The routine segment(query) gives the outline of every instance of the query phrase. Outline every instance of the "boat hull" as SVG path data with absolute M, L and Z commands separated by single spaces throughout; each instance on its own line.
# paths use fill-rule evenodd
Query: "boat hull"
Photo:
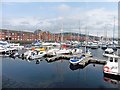
M 101 49 L 105 50 L 106 49 L 108 48 L 106 47 L 101 47 Z
M 106 77 L 118 79 L 120 80 L 120 72 L 119 74 L 115 73 L 117 74 L 109 73 L 105 73 L 104 71 L 104 76 Z

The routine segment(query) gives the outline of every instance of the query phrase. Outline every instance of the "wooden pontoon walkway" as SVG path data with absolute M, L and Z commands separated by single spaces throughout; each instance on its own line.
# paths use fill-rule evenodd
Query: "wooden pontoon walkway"
M 79 63 L 79 65 L 83 66 L 83 67 L 90 63 L 103 64 L 103 65 L 106 64 L 106 60 L 100 60 L 88 57 L 86 58 Z
M 99 60 L 101 59 L 97 60 L 99 59 L 95 59 L 91 57 L 86 55 L 86 58 L 79 63 L 79 65 L 83 66 L 83 67 L 88 64 L 91 63 L 103 64 L 103 66 L 106 62 L 106 60 Z M 68 60 L 72 57 L 74 56 L 72 55 L 58 55 L 50 58 L 46 58 L 46 59 L 49 63 L 50 60 L 52 62 L 53 60 L 53 62 L 57 60 L 63 59 L 67 59 Z M 76 55 L 79 56 L 81 55 Z

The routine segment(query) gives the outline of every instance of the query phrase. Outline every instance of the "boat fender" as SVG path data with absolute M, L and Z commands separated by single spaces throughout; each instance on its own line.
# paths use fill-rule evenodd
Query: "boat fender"
M 22 54 L 21 56 L 23 59 L 24 55 L 24 54 Z
M 36 60 L 36 64 L 39 64 L 41 62 L 38 60 Z
M 109 72 L 109 67 L 108 66 L 104 66 L 104 72 Z

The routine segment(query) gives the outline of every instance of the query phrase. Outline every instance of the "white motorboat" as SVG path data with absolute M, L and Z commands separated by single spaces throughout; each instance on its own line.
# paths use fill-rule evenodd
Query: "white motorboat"
M 71 53 L 71 49 L 67 49 L 63 48 L 65 49 L 61 49 L 56 52 L 56 55 L 66 54 L 70 54 Z
M 42 45 L 45 46 L 60 46 L 60 43 L 54 42 L 43 42 Z
M 109 54 L 113 54 L 114 52 L 115 51 L 111 48 L 109 48 L 105 49 L 105 52 L 103 54 L 103 56 L 107 57 Z
M 27 50 L 29 51 L 26 51 L 23 55 L 24 58 L 29 59 L 29 57 L 33 54 L 31 53 L 36 53 L 32 50 Z
M 6 41 L 0 41 L 0 46 L 4 47 L 5 48 L 9 47 L 10 46 L 8 42 Z
M 75 65 L 79 64 L 83 59 L 84 61 L 85 55 L 81 55 L 80 57 L 76 56 L 71 57 L 69 61 L 71 64 Z
M 92 43 L 89 47 L 92 49 L 98 49 L 99 47 L 100 46 L 96 43 Z
M 0 46 L 1 46 L 8 49 L 9 47 L 10 51 L 12 48 L 12 50 L 16 50 L 23 49 L 25 47 L 23 46 L 22 46 L 18 43 L 9 43 L 6 41 L 0 41 Z
M 24 46 L 21 46 L 20 43 L 11 43 L 9 44 L 11 49 L 12 48 L 13 48 L 17 50 L 20 50 L 24 48 Z
M 47 51 L 48 56 L 49 55 L 56 55 L 56 51 L 57 52 L 60 50 L 58 48 L 54 48 Z
M 84 51 L 83 50 L 79 48 L 75 48 L 71 50 L 72 54 L 76 55 L 74 54 L 80 54 Z
M 0 47 L 0 53 L 5 52 L 8 50 L 6 49 L 1 46 Z
M 34 60 L 35 59 L 39 59 L 43 57 L 45 54 L 46 56 L 46 52 L 44 51 L 39 51 L 41 52 L 35 51 L 38 53 L 34 53 L 34 52 L 30 54 L 32 55 L 28 58 Z
M 103 70 L 104 74 L 118 75 L 120 76 L 120 69 L 119 71 L 120 67 L 120 57 L 114 54 L 115 55 L 108 55 L 108 61 L 107 59 L 105 66 L 104 64 Z

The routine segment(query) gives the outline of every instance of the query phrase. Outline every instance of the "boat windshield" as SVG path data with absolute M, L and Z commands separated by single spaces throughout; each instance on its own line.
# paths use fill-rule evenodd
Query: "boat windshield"
M 81 58 L 80 59 L 84 57 L 83 55 L 79 57 Z
M 75 56 L 73 57 L 71 58 L 73 59 L 77 59 L 79 58 Z
M 113 58 L 111 56 L 110 58 L 110 62 L 113 62 Z
M 43 52 L 40 52 L 40 54 L 43 54 Z
M 115 58 L 115 62 L 118 62 L 118 58 Z

